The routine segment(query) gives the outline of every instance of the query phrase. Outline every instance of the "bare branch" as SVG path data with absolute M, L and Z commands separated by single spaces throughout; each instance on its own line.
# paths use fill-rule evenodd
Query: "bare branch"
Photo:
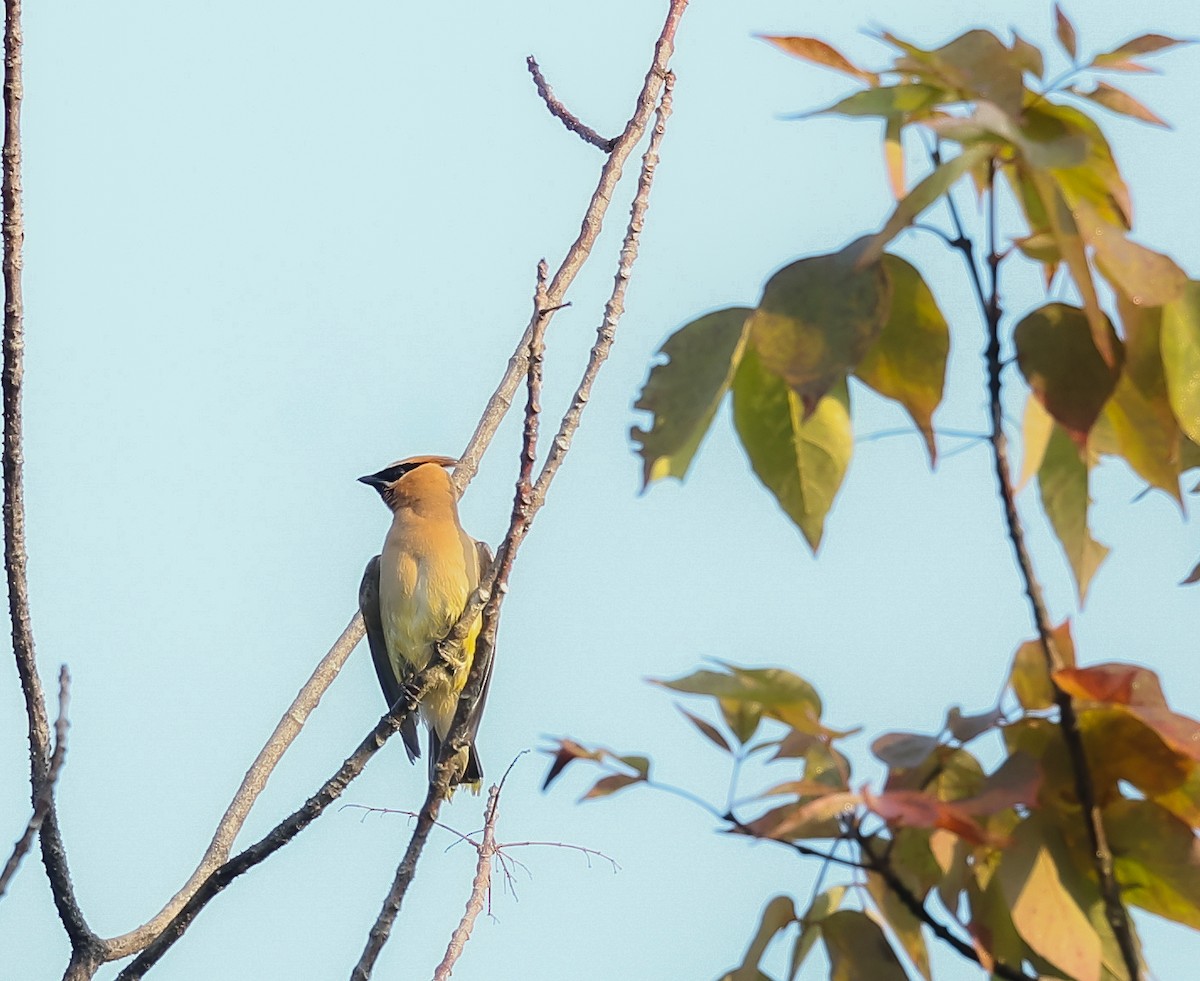
M 538 93 L 551 115 L 560 120 L 568 130 L 575 133 L 588 143 L 607 153 L 612 151 L 616 141 L 602 137 L 595 131 L 578 119 L 554 94 L 533 55 L 527 57 L 527 67 L 533 78 Z
M 414 676 L 407 690 L 409 697 L 393 706 L 341 766 L 304 805 L 279 824 L 260 840 L 214 870 L 141 954 L 118 975 L 117 981 L 138 981 L 184 933 L 202 909 L 235 878 L 262 862 L 285 845 L 324 812 L 362 771 L 369 760 L 400 727 L 424 694 L 445 671 L 444 664 L 434 662 Z
M 501 784 L 496 784 L 490 789 L 486 807 L 482 839 L 477 846 L 478 856 L 476 871 L 463 917 L 451 936 L 444 958 L 435 971 L 433 977 L 434 981 L 447 981 L 469 938 L 478 915 L 484 908 L 490 889 L 492 860 L 497 851 L 495 829 L 498 816 L 498 804 Z
M 653 60 L 637 99 L 636 110 L 615 143 L 601 170 L 597 185 L 583 216 L 580 233 L 567 252 L 547 289 L 545 312 L 547 316 L 562 305 L 568 289 L 589 255 L 601 230 L 613 193 L 622 175 L 624 164 L 643 136 L 656 107 L 673 51 L 676 28 L 689 0 L 671 0 L 665 25 L 656 44 Z M 533 326 L 532 320 L 508 364 L 504 375 L 490 400 L 454 474 L 455 486 L 461 491 L 475 475 L 483 455 L 506 413 L 518 386 L 527 371 L 526 355 Z
M 666 123 L 671 113 L 674 76 L 669 71 L 664 73 L 662 95 L 656 111 L 656 120 L 648 147 L 643 157 L 636 194 L 631 207 L 631 215 L 621 251 L 613 288 L 581 381 L 560 426 L 534 488 L 533 506 L 540 509 L 554 475 L 570 446 L 574 433 L 578 427 L 583 409 L 590 397 L 592 385 L 612 346 L 617 325 L 624 312 L 624 299 L 633 265 L 637 257 L 639 243 Z
M 26 708 L 30 754 L 31 798 L 35 810 L 43 799 L 43 788 L 50 778 L 50 732 L 43 688 L 37 669 L 28 595 L 23 472 L 23 435 L 22 402 L 24 339 L 22 278 L 23 259 L 22 158 L 20 120 L 23 95 L 21 0 L 5 0 L 4 57 L 4 135 L 2 156 L 3 250 L 4 307 L 2 392 L 4 428 L 3 460 L 5 565 L 14 654 Z M 81 911 L 74 893 L 51 793 L 46 804 L 40 827 L 43 859 L 58 912 L 75 951 L 93 946 L 96 939 Z
M 13 851 L 0 874 L 0 898 L 4 894 L 17 869 L 28 851 L 52 804 L 55 785 L 65 758 L 67 732 L 69 725 L 67 718 L 67 708 L 69 697 L 70 678 L 65 665 L 60 668 L 59 679 L 58 714 L 55 725 L 55 742 L 46 776 L 41 786 L 25 831 L 15 845 Z

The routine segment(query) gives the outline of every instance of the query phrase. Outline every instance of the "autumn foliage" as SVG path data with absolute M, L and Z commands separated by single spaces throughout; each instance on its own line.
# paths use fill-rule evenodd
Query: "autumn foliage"
M 1200 723 L 1172 711 L 1154 672 L 1140 666 L 1078 662 L 1069 623 L 1049 624 L 1012 498 L 1035 475 L 1043 509 L 1070 565 L 1081 604 L 1108 551 L 1089 532 L 1090 476 L 1102 456 L 1120 457 L 1145 484 L 1184 505 L 1188 470 L 1200 466 L 1200 286 L 1173 259 L 1133 239 L 1133 200 L 1095 114 L 1110 111 L 1159 126 L 1164 121 L 1110 81 L 1114 74 L 1145 71 L 1143 59 L 1183 42 L 1149 33 L 1083 61 L 1073 24 L 1055 8 L 1055 32 L 1072 68 L 1047 83 L 1042 52 L 1027 40 L 974 29 L 932 51 L 882 33 L 895 58 L 879 71 L 858 67 L 824 41 L 805 37 L 767 37 L 779 51 L 851 76 L 862 87 L 819 113 L 884 120 L 883 153 L 896 204 L 880 228 L 835 251 L 789 261 L 769 277 L 758 301 L 701 315 L 668 338 L 636 405 L 651 414 L 649 429 L 634 429 L 646 486 L 668 476 L 684 478 L 725 396 L 731 396 L 733 426 L 754 471 L 815 552 L 851 461 L 855 439 L 852 380 L 901 405 L 923 437 L 931 465 L 939 453 L 933 414 L 941 402 L 952 331 L 920 269 L 887 249 L 936 204 L 947 209 L 943 243 L 962 253 L 990 339 L 985 363 L 998 491 L 1039 634 L 1017 644 L 996 708 L 971 716 L 951 708 L 937 735 L 893 731 L 874 738 L 871 751 L 886 770 L 881 782 L 855 776 L 838 743 L 855 730 L 830 727 L 813 686 L 785 669 L 726 665 L 657 684 L 708 706 L 684 716 L 736 766 L 751 758 L 779 763 L 789 776 L 747 802 L 713 807 L 731 833 L 778 842 L 849 872 L 801 909 L 788 896 L 771 899 L 733 981 L 758 981 L 766 948 L 786 935 L 791 945 L 787 978 L 794 978 L 816 941 L 824 942 L 833 978 L 905 978 L 904 962 L 930 979 L 928 941 L 935 937 L 998 978 L 1136 979 L 1145 968 L 1128 905 L 1200 929 Z M 569 765 L 585 762 L 603 771 L 586 799 L 656 782 L 651 760 L 563 739 L 555 747 L 547 784 Z M 1002 352 L 1007 346 L 1027 387 L 1020 472 L 1011 475 L 1000 403 Z M 1018 255 L 1039 265 L 1059 299 L 1025 312 L 1002 309 L 1001 272 Z M 967 229 L 950 193 L 967 186 L 983 206 L 981 228 Z M 1001 227 L 997 200 L 1021 219 L 1020 227 Z M 926 145 L 928 158 L 911 160 L 905 146 Z M 1200 579 L 1200 564 L 1179 574 L 1186 584 Z

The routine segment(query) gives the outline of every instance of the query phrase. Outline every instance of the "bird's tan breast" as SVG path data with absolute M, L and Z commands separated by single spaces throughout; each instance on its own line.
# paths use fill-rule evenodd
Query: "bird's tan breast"
M 420 535 L 389 535 L 382 554 L 380 566 L 380 607 L 382 624 L 390 658 L 400 676 L 423 668 L 431 658 L 433 645 L 445 635 L 461 614 L 477 581 L 477 574 L 468 564 L 467 557 L 458 541 L 434 542 L 423 541 Z

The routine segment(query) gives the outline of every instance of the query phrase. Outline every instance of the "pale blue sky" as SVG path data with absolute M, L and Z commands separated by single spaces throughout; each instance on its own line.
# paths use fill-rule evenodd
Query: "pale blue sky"
M 388 515 L 355 477 L 410 453 L 459 453 L 527 318 L 536 260 L 556 262 L 574 234 L 601 157 L 551 121 L 534 96 L 523 58 L 535 53 L 561 98 L 601 132 L 614 133 L 627 117 L 663 16 L 663 2 L 427 4 L 122 0 L 26 9 L 27 465 L 32 612 L 44 677 L 66 661 L 74 674 L 71 745 L 59 802 L 74 879 L 93 928 L 112 935 L 148 919 L 190 873 L 240 777 L 303 680 L 352 614 L 360 571 L 383 537 Z M 875 25 L 932 45 L 975 25 L 1049 39 L 1052 7 L 1046 2 L 886 4 L 695 0 L 678 37 L 676 102 L 625 319 L 572 451 L 514 571 L 481 748 L 489 778 L 548 733 L 653 753 L 663 778 L 721 795 L 725 764 L 643 677 L 680 675 L 708 657 L 787 666 L 818 686 L 834 724 L 936 731 L 949 704 L 989 708 L 1029 625 L 982 447 L 947 458 L 931 476 L 916 436 L 860 444 L 818 561 L 753 478 L 722 414 L 688 481 L 637 495 L 639 464 L 627 446 L 633 401 L 658 345 L 680 324 L 713 307 L 753 302 L 768 273 L 803 253 L 830 250 L 880 223 L 888 205 L 874 122 L 781 122 L 780 115 L 825 104 L 853 89 L 848 79 L 792 61 L 752 37 L 755 32 L 818 34 L 862 60 L 881 64 L 886 52 L 860 30 Z M 518 902 L 498 889 L 455 974 L 456 979 L 711 979 L 738 960 L 763 902 L 777 891 L 807 897 L 815 870 L 779 850 L 714 835 L 711 820 L 682 802 L 644 792 L 577 807 L 582 773 L 541 794 L 543 759 L 520 761 L 503 800 L 502 840 L 562 840 L 602 850 L 622 864 L 619 875 L 566 851 L 525 850 Z M 408 838 L 405 819 L 331 810 L 300 839 L 219 897 L 153 974 L 163 980 L 347 977 Z M 1106 466 L 1099 482 L 1093 524 L 1113 552 L 1075 629 L 1084 660 L 1129 659 L 1154 666 L 1178 709 L 1200 716 L 1195 663 L 1200 594 L 1174 586 L 1200 554 L 1200 533 L 1160 494 L 1132 503 L 1138 485 L 1120 466 Z M 1177 127 L 1170 134 L 1114 118 L 1108 130 L 1135 195 L 1138 235 L 1200 275 L 1195 162 L 1200 158 L 1199 53 L 1189 48 L 1154 60 L 1169 74 L 1127 84 Z M 250 816 L 243 843 L 254 841 L 319 785 L 379 717 L 383 704 L 364 649 L 354 655 Z M 473 854 L 429 848 L 377 977 L 429 977 L 463 908 Z M 982 429 L 981 331 L 957 261 L 929 237 L 904 241 L 958 331 L 941 427 Z M 608 291 L 631 188 L 626 182 L 595 256 L 549 336 L 545 408 L 555 418 L 572 391 Z M 58 978 L 68 950 L 39 866 L 28 862 L 0 907 L 0 960 L 6 980 Z M 1174 0 L 1073 2 L 1083 50 L 1103 50 L 1147 29 L 1200 37 L 1200 10 Z M 26 814 L 24 714 L 11 661 L 0 679 L 0 832 L 15 837 Z M 468 530 L 495 543 L 507 520 L 518 440 L 515 417 L 499 437 L 462 505 Z M 399 809 L 420 804 L 424 775 L 390 744 L 344 798 Z M 1072 586 L 1030 492 L 1021 500 L 1055 617 L 1072 612 Z M 1160 979 L 1189 977 L 1200 943 L 1184 930 L 1154 926 L 1143 933 Z M 863 432 L 905 425 L 898 409 L 857 397 Z M 1009 311 L 1038 303 L 1036 276 L 1014 270 L 1005 292 Z M 479 803 L 462 798 L 443 815 L 463 831 L 477 827 Z M 863 736 L 853 742 L 859 780 L 878 778 Z M 979 977 L 950 956 L 937 959 L 941 978 Z

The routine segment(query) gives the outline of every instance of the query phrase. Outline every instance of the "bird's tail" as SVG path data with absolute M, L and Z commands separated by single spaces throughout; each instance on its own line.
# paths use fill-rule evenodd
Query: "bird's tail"
M 454 773 L 449 784 L 449 795 L 460 787 L 465 787 L 478 796 L 482 788 L 483 772 L 477 749 L 473 740 L 464 751 L 460 753 Z M 432 784 L 435 777 L 436 766 L 441 750 L 441 740 L 432 726 L 429 730 L 429 779 Z

